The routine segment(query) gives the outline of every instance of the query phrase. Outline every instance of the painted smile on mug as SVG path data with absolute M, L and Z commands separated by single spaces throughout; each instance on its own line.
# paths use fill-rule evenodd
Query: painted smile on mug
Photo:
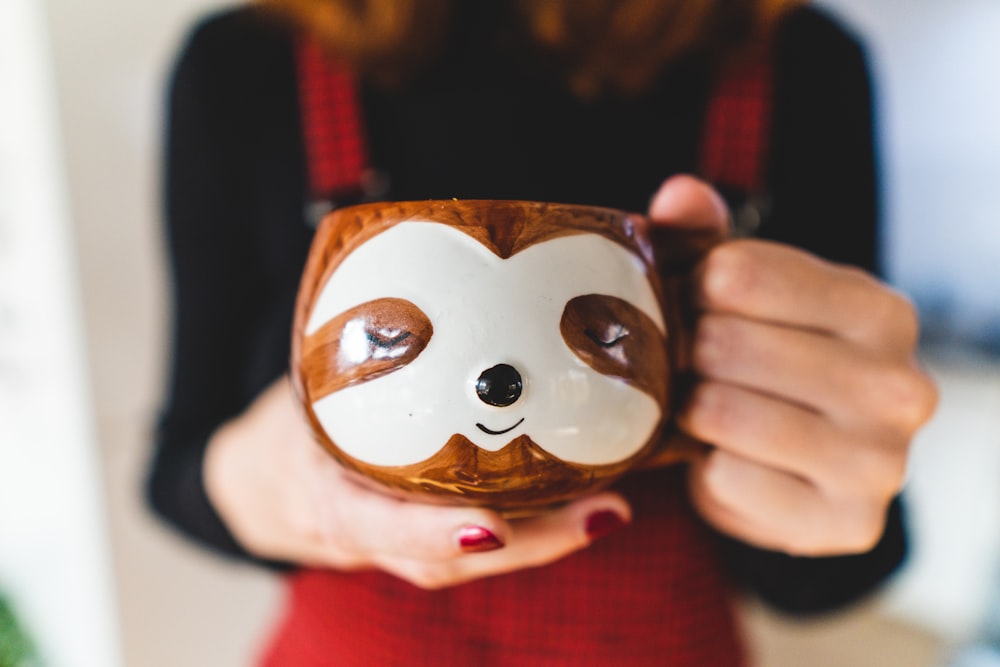
M 478 428 L 485 433 L 492 435 L 497 435 L 504 434 L 511 431 L 521 424 L 524 420 L 523 416 L 521 419 L 511 426 L 505 429 L 501 430 L 492 430 L 488 428 L 481 423 L 476 423 L 477 428 Z

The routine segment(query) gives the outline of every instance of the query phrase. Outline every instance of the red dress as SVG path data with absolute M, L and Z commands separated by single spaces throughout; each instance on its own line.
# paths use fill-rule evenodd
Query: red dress
M 310 569 L 291 573 L 284 617 L 263 658 L 265 667 L 407 665 L 589 665 L 697 667 L 727 667 L 745 664 L 731 607 L 731 595 L 707 532 L 690 511 L 680 470 L 641 474 L 629 480 L 623 489 L 633 504 L 634 520 L 629 526 L 552 565 L 480 580 L 439 591 L 426 591 L 382 572 L 348 573 Z

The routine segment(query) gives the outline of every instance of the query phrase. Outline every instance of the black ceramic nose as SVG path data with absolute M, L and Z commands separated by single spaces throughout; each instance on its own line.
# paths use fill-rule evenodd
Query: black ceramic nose
M 482 401 L 490 405 L 501 407 L 509 406 L 518 400 L 522 390 L 522 378 L 515 368 L 507 364 L 499 364 L 482 372 L 476 382 L 476 390 L 479 397 Z

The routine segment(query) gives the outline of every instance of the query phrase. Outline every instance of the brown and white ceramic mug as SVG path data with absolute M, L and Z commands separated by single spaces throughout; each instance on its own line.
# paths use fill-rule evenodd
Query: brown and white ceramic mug
M 553 505 L 606 486 L 630 470 L 685 460 L 693 444 L 668 435 L 687 343 L 682 286 L 693 263 L 718 239 L 716 235 L 684 229 L 650 228 L 643 216 L 597 207 L 514 201 L 444 201 L 367 204 L 338 210 L 324 220 L 313 243 L 300 288 L 295 315 L 291 369 L 296 391 L 317 440 L 345 467 L 389 490 L 428 501 L 474 504 L 516 513 Z

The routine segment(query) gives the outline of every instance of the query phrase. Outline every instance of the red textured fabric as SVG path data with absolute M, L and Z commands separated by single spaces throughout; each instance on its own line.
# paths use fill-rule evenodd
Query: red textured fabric
M 749 59 L 725 71 L 716 84 L 707 109 L 701 152 L 700 174 L 712 183 L 735 187 L 747 192 L 763 192 L 766 184 L 766 149 L 769 139 L 771 115 L 772 68 L 767 58 L 770 54 L 765 50 L 758 57 Z
M 303 39 L 296 44 L 296 59 L 298 72 L 300 104 L 309 178 L 310 195 L 315 199 L 323 199 L 360 190 L 364 171 L 368 166 L 368 155 L 356 82 L 352 73 L 324 56 L 321 49 L 315 42 Z
M 730 595 L 708 535 L 689 510 L 680 469 L 646 474 L 630 480 L 625 490 L 636 510 L 633 524 L 552 565 L 482 580 L 440 591 L 424 591 L 391 576 L 379 572 L 351 573 L 305 570 L 292 575 L 284 618 L 262 661 L 265 667 L 407 665 L 507 665 L 583 666 L 732 667 L 745 664 L 730 605 Z

